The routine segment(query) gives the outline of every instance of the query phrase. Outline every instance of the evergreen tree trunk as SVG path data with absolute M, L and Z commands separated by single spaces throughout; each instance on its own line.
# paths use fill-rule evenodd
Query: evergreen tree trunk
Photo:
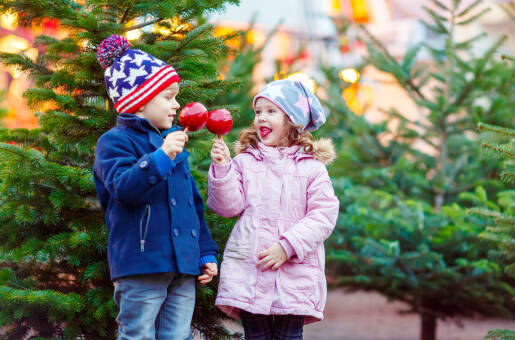
M 422 312 L 421 315 L 421 340 L 436 340 L 436 317 L 432 314 L 426 312 Z

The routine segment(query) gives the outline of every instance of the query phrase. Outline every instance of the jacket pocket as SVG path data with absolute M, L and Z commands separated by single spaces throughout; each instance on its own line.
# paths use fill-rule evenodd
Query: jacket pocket
M 237 243 L 230 239 L 226 246 L 223 256 L 223 259 L 220 270 L 220 279 L 232 282 L 241 282 L 249 280 L 248 270 L 254 266 L 250 260 L 250 243 L 240 240 Z
M 318 280 L 319 280 L 318 267 L 315 259 L 307 258 L 301 262 L 286 261 L 279 269 L 280 271 L 280 281 L 285 288 L 295 290 L 313 290 Z
M 228 243 L 225 249 L 223 256 L 226 257 L 234 259 L 245 259 L 249 258 L 250 252 L 250 243 L 240 242 L 236 245 L 235 243 L 230 244 Z
M 249 268 L 252 268 L 253 266 L 245 256 L 239 252 L 230 250 L 229 252 L 225 251 L 223 260 L 221 265 L 220 272 L 220 281 L 239 282 L 249 281 Z
M 254 226 L 256 222 L 254 218 L 250 216 L 241 216 L 239 220 L 233 229 L 229 238 L 226 245 L 224 253 L 224 257 L 230 257 L 236 259 L 246 259 L 250 258 L 251 251 L 252 245 L 252 241 L 254 237 L 255 230 Z
M 146 237 L 148 232 L 150 219 L 151 209 L 151 208 L 150 204 L 147 204 L 144 211 L 143 215 L 140 219 L 139 229 L 140 249 L 141 254 L 145 251 L 145 247 Z

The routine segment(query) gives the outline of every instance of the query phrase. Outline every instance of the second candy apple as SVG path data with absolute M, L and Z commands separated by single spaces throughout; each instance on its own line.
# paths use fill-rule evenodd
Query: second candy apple
M 208 111 L 208 118 L 207 122 L 206 127 L 210 132 L 216 135 L 224 135 L 228 134 L 231 130 L 233 125 L 233 120 L 231 115 L 229 111 L 225 109 L 216 109 L 218 110 Z
M 202 104 L 198 102 L 191 102 L 182 109 L 179 114 L 179 124 L 185 128 L 187 127 L 189 131 L 195 131 L 199 130 L 205 126 L 207 120 L 208 114 L 206 107 Z

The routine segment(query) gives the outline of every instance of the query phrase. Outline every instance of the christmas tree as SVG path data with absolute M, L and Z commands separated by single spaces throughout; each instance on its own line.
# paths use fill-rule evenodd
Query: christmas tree
M 502 171 L 500 176 L 509 189 L 499 192 L 499 203 L 503 209 L 490 209 L 486 210 L 478 209 L 471 209 L 471 211 L 480 215 L 490 218 L 491 225 L 479 236 L 495 243 L 499 246 L 499 251 L 498 255 L 504 257 L 507 264 L 505 269 L 507 274 L 515 279 L 515 249 L 514 245 L 515 241 L 515 212 L 514 208 L 515 200 L 515 190 L 509 190 L 515 182 L 515 170 L 514 166 L 515 154 L 513 150 L 515 133 L 514 129 L 496 126 L 481 123 L 477 125 L 479 131 L 493 133 L 495 137 L 508 138 L 508 140 L 500 143 L 489 140 L 482 143 L 483 147 L 499 158 L 503 161 Z
M 478 214 L 489 218 L 490 224 L 480 236 L 498 245 L 500 251 L 492 251 L 494 259 L 498 257 L 507 263 L 505 270 L 510 277 L 515 278 L 515 212 L 515 189 L 502 191 L 499 194 L 499 205 L 502 205 L 503 210 L 498 209 L 494 210 L 490 209 L 471 209 L 471 211 Z M 481 123 L 477 125 L 479 131 L 495 135 L 481 145 L 487 150 L 497 157 L 503 160 L 501 179 L 505 182 L 508 187 L 512 188 L 515 181 L 515 170 L 514 166 L 515 154 L 513 151 L 513 139 L 515 136 L 515 130 Z M 515 338 L 515 332 L 508 330 L 498 330 L 489 331 L 486 338 L 494 340 L 497 339 L 508 339 Z M 500 143 L 490 139 L 496 139 L 501 138 L 505 140 Z
M 513 281 L 504 271 L 505 262 L 488 258 L 489 247 L 478 236 L 488 224 L 484 217 L 469 214 L 470 206 L 500 210 L 504 201 L 496 196 L 502 188 L 498 175 L 500 164 L 480 152 L 477 147 L 476 123 L 507 125 L 512 118 L 515 68 L 501 61 L 497 52 L 505 37 L 494 42 L 489 49 L 479 54 L 474 46 L 479 39 L 486 38 L 484 33 L 466 41 L 456 41 L 455 28 L 472 23 L 484 13 L 477 9 L 478 1 L 466 7 L 456 0 L 447 6 L 438 1 L 432 1 L 433 9 L 425 8 L 433 20 L 425 25 L 444 42 L 441 47 L 424 43 L 409 48 L 399 61 L 362 26 L 361 33 L 368 44 L 369 62 L 382 71 L 391 74 L 418 107 L 418 116 L 392 109 L 386 110 L 384 121 L 373 123 L 351 112 L 340 95 L 345 86 L 335 76 L 326 86 L 327 95 L 326 105 L 333 111 L 330 119 L 335 125 L 324 130 L 333 137 L 339 149 L 339 156 L 330 171 L 341 202 L 341 213 L 336 229 L 328 243 L 328 272 L 338 286 L 377 291 L 389 298 L 406 302 L 410 311 L 421 316 L 421 340 L 435 340 L 437 320 L 479 315 L 511 317 L 515 312 Z M 417 55 L 424 48 L 432 58 L 429 63 L 417 63 Z
M 6 117 L 7 112 L 7 108 L 5 107 L 0 107 L 0 127 L 4 126 L 3 125 L 1 121 L 1 120 L 5 115 Z M 5 91 L 0 91 L 0 101 L 3 101 L 5 98 Z
M 222 9 L 225 3 L 237 3 L 237 0 L 175 1 L 42 1 L 0 1 L 0 13 L 17 12 L 23 24 L 38 24 L 47 19 L 57 19 L 66 34 L 61 38 L 43 35 L 36 37 L 34 43 L 40 51 L 35 61 L 25 56 L 5 53 L 0 55 L 3 64 L 29 74 L 35 85 L 23 94 L 28 103 L 39 115 L 40 129 L 0 129 L 0 196 L 0 323 L 3 338 L 21 339 L 28 335 L 48 338 L 113 339 L 116 335 L 116 307 L 112 299 L 112 289 L 106 259 L 107 231 L 104 224 L 104 214 L 97 200 L 91 170 L 96 142 L 99 136 L 115 124 L 117 115 L 106 93 L 102 68 L 96 59 L 96 48 L 101 41 L 112 34 L 136 34 L 137 38 L 131 42 L 132 47 L 143 50 L 174 66 L 182 78 L 179 99 L 182 106 L 191 101 L 201 101 L 210 109 L 218 96 L 236 87 L 236 82 L 218 80 L 218 69 L 229 53 L 223 38 L 213 38 L 213 27 L 204 23 L 203 14 Z M 229 334 L 219 322 L 223 315 L 214 307 L 215 283 L 197 288 L 197 304 L 193 324 L 196 330 L 209 339 L 228 338 Z M 200 186 L 205 189 L 205 165 L 210 146 L 205 133 L 192 133 L 188 145 L 191 156 L 192 172 Z M 221 245 L 227 236 L 228 223 L 213 223 L 221 220 L 207 215 L 213 235 Z

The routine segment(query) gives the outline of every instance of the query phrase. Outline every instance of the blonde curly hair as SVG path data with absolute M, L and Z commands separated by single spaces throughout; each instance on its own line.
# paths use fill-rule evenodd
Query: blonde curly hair
M 287 126 L 288 131 L 285 137 L 284 142 L 281 146 L 287 146 L 300 145 L 304 152 L 309 153 L 313 153 L 314 146 L 313 137 L 311 133 L 307 131 L 299 132 L 300 126 L 295 126 L 289 118 L 284 114 L 284 121 Z M 241 131 L 238 137 L 238 142 L 242 145 L 249 145 L 257 149 L 259 140 L 258 134 L 255 128 L 252 125 L 250 128 L 246 128 Z

